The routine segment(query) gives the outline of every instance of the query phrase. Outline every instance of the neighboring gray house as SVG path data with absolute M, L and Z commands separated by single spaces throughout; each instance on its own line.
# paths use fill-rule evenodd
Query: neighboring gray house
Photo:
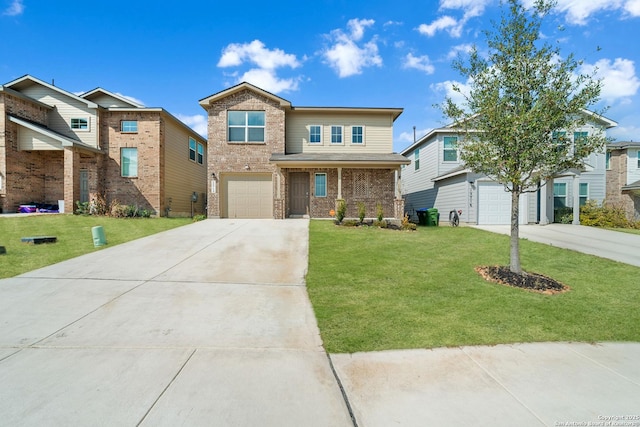
M 606 167 L 607 171 L 606 202 L 624 208 L 630 220 L 640 220 L 640 142 L 615 142 L 607 145 L 607 152 Z
M 416 219 L 416 210 L 426 208 L 436 207 L 441 215 L 441 220 L 447 218 L 450 210 L 462 210 L 460 217 L 461 222 L 484 225 L 510 224 L 511 200 L 511 193 L 506 191 L 502 185 L 483 174 L 477 174 L 466 168 L 460 158 L 459 141 L 461 135 L 453 127 L 443 127 L 431 131 L 400 153 L 413 162 L 402 170 L 402 193 L 405 199 L 405 211 L 412 219 Z M 554 221 L 554 209 L 562 207 L 573 207 L 575 211 L 590 198 L 602 202 L 605 197 L 606 186 L 605 151 L 591 154 L 586 162 L 587 166 L 584 171 L 571 170 L 562 172 L 535 192 L 523 194 L 520 199 L 520 224 L 535 223 L 545 224 Z M 574 133 L 574 138 L 616 126 L 615 122 L 589 113 L 592 122 Z M 574 223 L 579 223 L 578 215 L 574 215 Z

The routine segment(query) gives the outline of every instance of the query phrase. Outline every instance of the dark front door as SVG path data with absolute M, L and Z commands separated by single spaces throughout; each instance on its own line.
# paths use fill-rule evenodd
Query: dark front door
M 304 172 L 297 172 L 289 174 L 290 186 L 290 215 L 305 215 L 309 213 L 309 174 Z

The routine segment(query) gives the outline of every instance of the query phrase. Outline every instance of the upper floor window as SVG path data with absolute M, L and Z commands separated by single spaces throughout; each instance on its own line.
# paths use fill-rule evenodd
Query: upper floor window
M 197 145 L 197 163 L 199 164 L 203 164 L 204 160 L 204 149 L 203 144 L 199 143 Z
M 414 152 L 414 170 L 419 170 L 420 166 L 420 150 L 418 147 Z
M 228 141 L 233 142 L 265 142 L 265 111 L 228 111 Z
M 605 164 L 606 170 L 610 170 L 611 168 L 611 152 L 607 150 L 605 160 Z M 640 162 L 640 157 L 639 159 L 639 164 Z
M 311 125 L 309 128 L 309 143 L 314 144 L 321 144 L 322 142 L 322 127 L 319 125 Z
M 138 132 L 138 122 L 135 120 L 128 120 L 124 121 L 121 121 L 121 132 L 128 132 L 133 133 Z
M 364 143 L 364 139 L 363 126 L 352 126 L 352 144 L 362 144 Z
M 331 126 L 331 143 L 334 144 L 341 144 L 343 143 L 342 134 L 343 129 L 342 126 Z
M 457 153 L 458 145 L 458 137 L 444 137 L 443 161 L 448 162 L 454 162 L 458 160 L 458 151 Z
M 574 132 L 574 146 L 576 150 L 583 144 L 587 142 L 588 132 Z
M 121 175 L 124 177 L 138 177 L 138 155 L 137 148 L 121 148 Z
M 196 143 L 195 139 L 191 138 L 189 138 L 189 159 L 193 161 L 196 161 Z
M 562 131 L 554 131 L 552 134 L 552 141 L 554 145 L 556 148 L 557 152 L 562 152 L 565 150 L 566 144 L 566 132 Z
M 80 130 L 88 130 L 89 128 L 89 122 L 87 118 L 71 118 L 71 129 Z

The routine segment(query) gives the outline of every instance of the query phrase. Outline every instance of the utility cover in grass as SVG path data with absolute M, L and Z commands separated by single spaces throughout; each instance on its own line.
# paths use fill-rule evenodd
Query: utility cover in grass
M 569 287 L 553 279 L 543 275 L 535 273 L 529 273 L 525 272 L 521 274 L 510 271 L 509 266 L 478 266 L 475 269 L 485 280 L 503 285 L 515 287 L 535 292 L 546 294 L 553 294 L 562 293 L 571 289 Z

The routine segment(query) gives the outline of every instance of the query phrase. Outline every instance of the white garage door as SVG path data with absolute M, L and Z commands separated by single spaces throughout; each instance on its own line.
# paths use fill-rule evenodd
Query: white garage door
M 222 216 L 228 218 L 273 218 L 273 197 L 272 174 L 238 174 L 223 176 L 223 194 L 224 200 L 223 205 Z
M 495 183 L 479 183 L 478 188 L 478 225 L 509 225 L 511 222 L 511 193 L 504 190 L 503 184 Z M 519 217 L 519 224 L 526 224 L 528 219 L 527 208 L 527 193 L 520 196 Z

